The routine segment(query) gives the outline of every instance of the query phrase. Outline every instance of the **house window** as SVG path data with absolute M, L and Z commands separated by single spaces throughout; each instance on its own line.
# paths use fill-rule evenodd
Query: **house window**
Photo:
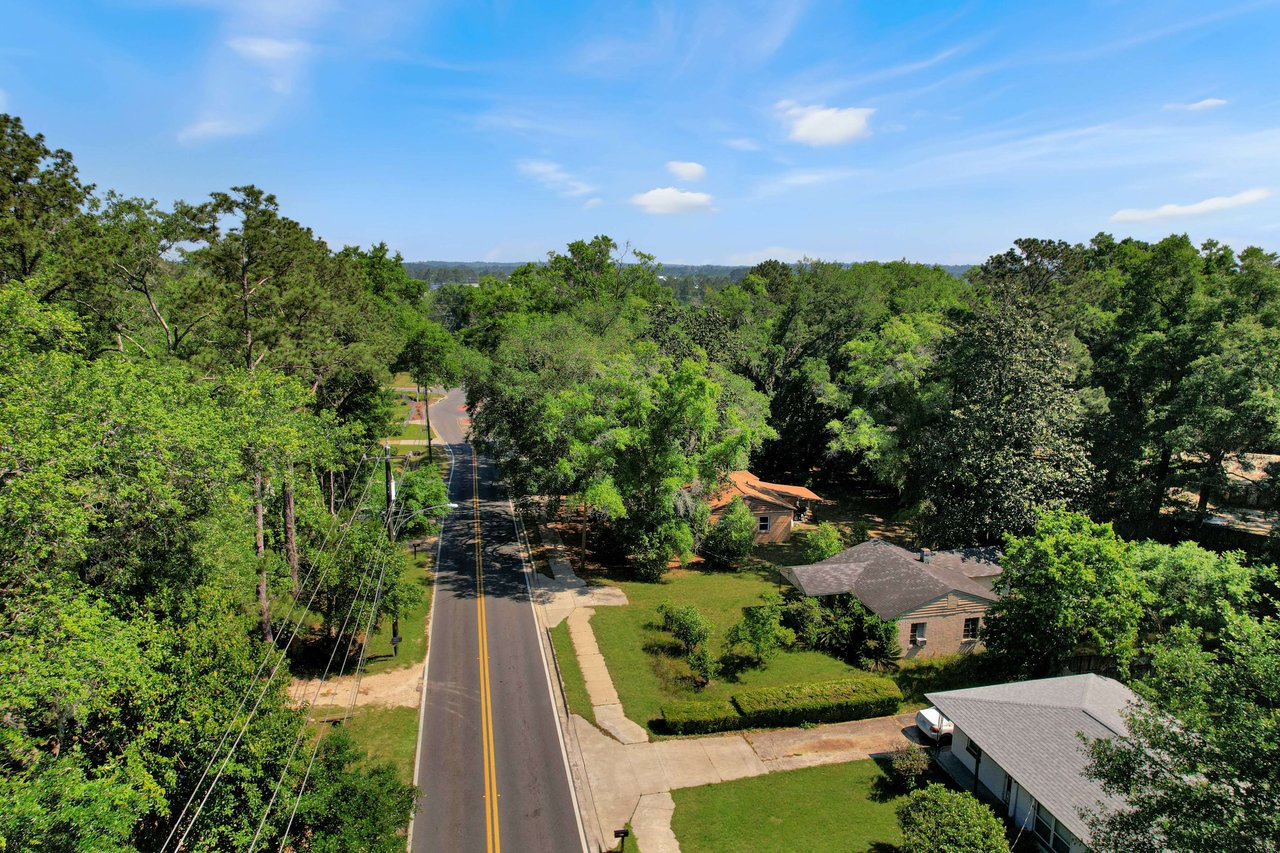
M 767 532 L 770 527 L 770 517 L 766 515 L 758 516 L 758 532 Z
M 963 634 L 964 641 L 976 641 L 978 638 L 980 623 L 980 618 L 976 617 L 964 619 Z
M 1010 803 L 1012 796 L 1013 777 L 1006 773 L 1004 778 L 1003 793 L 1002 791 L 1001 801 L 1007 804 Z
M 970 738 L 966 739 L 965 748 L 966 752 L 975 759 L 980 759 L 982 754 L 980 747 Z
M 1043 806 L 1036 802 L 1034 810 L 1035 818 L 1035 834 L 1056 853 L 1070 853 L 1074 836 L 1053 817 Z
M 921 646 L 925 645 L 926 639 L 926 623 L 922 622 L 920 623 L 911 623 L 909 631 L 909 646 Z

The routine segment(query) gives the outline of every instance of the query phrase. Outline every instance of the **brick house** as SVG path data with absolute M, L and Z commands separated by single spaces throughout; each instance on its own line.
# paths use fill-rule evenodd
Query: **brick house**
M 816 597 L 851 593 L 881 619 L 898 622 L 898 636 L 904 659 L 970 652 L 979 647 L 978 632 L 989 604 L 999 598 L 992 590 L 992 581 L 1000 574 L 999 555 L 994 549 L 968 549 L 937 552 L 908 550 L 880 539 L 871 539 L 816 564 L 781 568 L 782 576 L 805 595 Z
M 717 522 L 735 496 L 741 498 L 756 518 L 757 525 L 756 544 L 785 542 L 790 536 L 795 523 L 805 521 L 811 516 L 813 504 L 825 501 L 806 487 L 763 482 L 750 471 L 740 470 L 729 473 L 726 485 L 708 499 L 711 523 Z

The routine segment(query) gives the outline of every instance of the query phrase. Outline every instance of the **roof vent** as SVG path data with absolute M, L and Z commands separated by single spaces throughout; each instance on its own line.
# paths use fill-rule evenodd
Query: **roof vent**
M 928 548 L 923 548 L 920 553 L 920 561 L 923 563 L 930 563 L 932 555 L 932 551 Z

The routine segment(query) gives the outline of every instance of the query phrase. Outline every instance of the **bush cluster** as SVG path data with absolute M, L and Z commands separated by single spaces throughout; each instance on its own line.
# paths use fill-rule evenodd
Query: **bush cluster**
M 681 734 L 703 733 L 738 728 L 781 726 L 849 721 L 895 713 L 903 697 L 896 684 L 884 677 L 865 674 L 836 680 L 743 691 L 733 695 L 730 702 L 716 701 L 678 701 L 665 704 L 662 708 L 663 719 L 673 732 Z

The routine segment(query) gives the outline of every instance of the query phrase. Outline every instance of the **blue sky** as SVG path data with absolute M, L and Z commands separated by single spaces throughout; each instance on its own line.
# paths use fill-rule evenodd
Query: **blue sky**
M 131 0 L 84 2 L 4 0 L 0 45 L 0 106 L 74 154 L 84 174 L 100 186 L 167 202 L 251 182 L 277 194 L 284 210 L 336 246 L 385 240 L 409 259 L 529 260 L 574 239 L 605 233 L 673 263 L 753 263 L 766 257 L 854 260 L 903 258 L 946 263 L 978 262 L 1024 235 L 1084 241 L 1099 231 L 1154 240 L 1173 232 L 1280 250 L 1280 6 L 1275 3 L 1107 2 L 678 2 L 411 3 L 400 0 Z

